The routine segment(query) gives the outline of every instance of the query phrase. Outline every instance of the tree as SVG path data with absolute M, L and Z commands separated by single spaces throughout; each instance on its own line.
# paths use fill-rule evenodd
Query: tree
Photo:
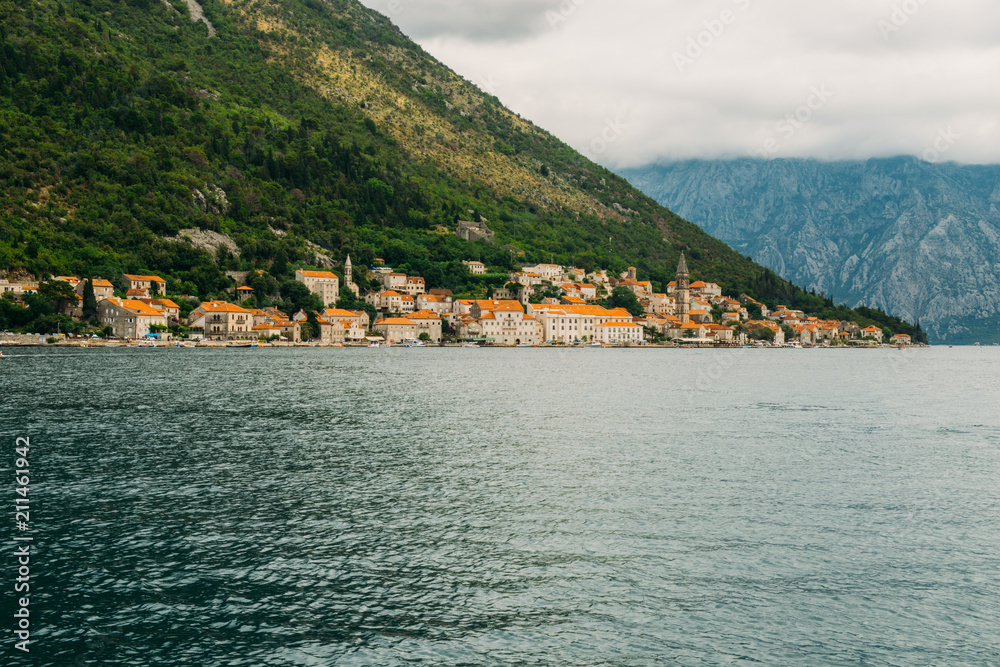
M 303 283 L 293 280 L 289 280 L 281 284 L 280 293 L 284 300 L 284 310 L 290 314 L 300 310 L 311 311 L 321 310 L 324 306 L 319 297 L 308 289 Z
M 49 280 L 40 283 L 38 289 L 38 296 L 48 302 L 54 312 L 61 312 L 67 303 L 76 303 L 78 297 L 68 282 L 61 280 Z
M 268 273 L 259 273 L 252 271 L 247 279 L 247 285 L 253 289 L 255 297 L 259 306 L 263 308 L 268 305 L 270 298 L 278 289 L 278 281 Z
M 418 337 L 420 341 L 430 341 L 431 339 L 429 333 L 425 332 L 421 332 Z
M 97 315 L 97 302 L 91 279 L 87 278 L 84 284 L 82 300 L 82 312 L 83 318 L 88 320 Z
M 771 329 L 767 327 L 759 327 L 750 332 L 749 336 L 752 340 L 769 341 L 773 341 L 775 337 L 775 332 Z
M 303 328 L 303 333 L 309 333 L 309 339 L 318 339 L 322 336 L 321 329 L 321 325 L 320 325 L 315 311 L 311 310 L 307 312 L 307 318 L 306 323 Z
M 632 290 L 627 287 L 619 286 L 614 288 L 611 296 L 607 301 L 608 309 L 623 308 L 629 312 L 634 317 L 641 316 L 644 312 L 644 308 Z

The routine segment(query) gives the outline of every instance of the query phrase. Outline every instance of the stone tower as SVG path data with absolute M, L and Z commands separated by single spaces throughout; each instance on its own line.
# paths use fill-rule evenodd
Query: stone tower
M 359 287 L 353 282 L 353 274 L 352 263 L 349 255 L 348 254 L 344 266 L 344 270 L 345 286 L 357 297 L 359 297 L 360 293 Z
M 676 287 L 674 293 L 676 308 L 676 315 L 682 323 L 686 323 L 690 321 L 689 309 L 690 307 L 690 277 L 684 254 L 682 251 L 677 269 L 676 278 Z

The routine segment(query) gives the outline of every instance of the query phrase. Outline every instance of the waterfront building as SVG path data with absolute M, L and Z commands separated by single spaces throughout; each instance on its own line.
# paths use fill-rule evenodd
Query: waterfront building
M 114 337 L 138 339 L 151 332 L 151 325 L 167 326 L 166 318 L 163 313 L 140 301 L 134 300 L 122 299 L 111 297 L 98 302 L 98 318 L 102 325 L 111 327 Z
M 224 301 L 211 301 L 202 303 L 199 307 L 193 310 L 188 319 L 190 327 L 202 327 L 206 339 L 213 340 L 232 340 L 253 338 L 254 312 Z
M 602 343 L 615 345 L 640 344 L 644 341 L 644 329 L 640 324 L 632 322 L 627 322 L 615 321 L 596 325 L 594 328 L 594 340 Z
M 415 323 L 411 320 L 407 318 L 383 318 L 376 320 L 373 326 L 373 330 L 383 335 L 384 339 L 388 342 L 402 342 L 408 339 L 415 339 L 417 336 L 417 328 Z

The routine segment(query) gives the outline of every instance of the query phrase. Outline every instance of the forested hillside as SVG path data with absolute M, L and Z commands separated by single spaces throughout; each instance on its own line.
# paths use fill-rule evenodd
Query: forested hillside
M 193 20 L 188 5 L 178 0 L 41 0 L 29 3 L 0 1 L 0 185 L 4 194 L 0 223 L 0 270 L 15 275 L 65 274 L 114 277 L 124 272 L 163 274 L 170 292 L 209 298 L 232 286 L 225 270 L 261 268 L 286 281 L 293 267 L 329 263 L 337 270 L 348 253 L 362 267 L 378 256 L 402 270 L 424 276 L 430 286 L 468 291 L 486 279 L 469 276 L 460 260 L 478 258 L 499 272 L 521 261 L 545 261 L 619 271 L 632 264 L 659 289 L 670 279 L 680 251 L 686 250 L 694 277 L 720 283 L 729 294 L 747 291 L 768 302 L 868 319 L 796 288 L 660 206 L 610 172 L 590 162 L 551 135 L 519 117 L 430 57 L 381 16 L 350 0 L 207 0 L 202 6 L 206 22 Z M 457 220 L 482 216 L 497 234 L 496 245 L 460 241 L 452 233 Z M 215 251 L 178 238 L 178 231 L 197 228 L 225 234 L 236 245 Z

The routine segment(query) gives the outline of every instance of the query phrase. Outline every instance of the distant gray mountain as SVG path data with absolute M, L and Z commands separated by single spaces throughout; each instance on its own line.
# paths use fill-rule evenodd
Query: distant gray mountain
M 632 184 L 672 210 L 786 278 L 852 306 L 862 304 L 880 308 L 910 321 L 919 321 L 934 343 L 1000 342 L 1000 167 L 927 163 L 910 157 L 831 163 L 811 160 L 754 160 L 686 161 L 620 171 Z

